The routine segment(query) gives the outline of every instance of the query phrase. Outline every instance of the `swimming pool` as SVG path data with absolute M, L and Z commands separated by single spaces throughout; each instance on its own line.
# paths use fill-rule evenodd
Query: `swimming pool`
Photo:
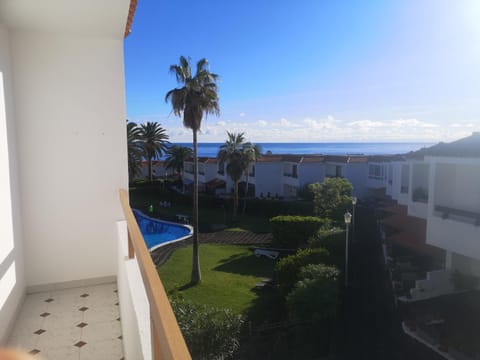
M 141 231 L 149 251 L 151 251 L 166 244 L 183 240 L 191 236 L 193 232 L 193 228 L 188 225 L 179 224 L 160 220 L 149 217 L 137 209 L 133 209 L 134 215 Z

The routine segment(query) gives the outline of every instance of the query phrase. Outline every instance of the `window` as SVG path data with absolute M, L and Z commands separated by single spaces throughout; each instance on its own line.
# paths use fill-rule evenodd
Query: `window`
M 369 178 L 383 180 L 384 178 L 384 169 L 383 165 L 370 164 L 369 167 Z

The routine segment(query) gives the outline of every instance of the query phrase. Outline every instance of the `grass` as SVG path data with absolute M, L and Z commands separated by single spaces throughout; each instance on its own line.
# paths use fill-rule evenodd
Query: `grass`
M 180 248 L 171 257 L 166 264 L 159 268 L 159 273 L 166 290 L 170 296 L 176 296 L 200 304 L 206 304 L 222 308 L 227 308 L 239 313 L 252 316 L 254 320 L 264 316 L 263 311 L 258 310 L 259 306 L 263 308 L 268 302 L 264 295 L 268 295 L 269 290 L 265 289 L 254 291 L 255 284 L 263 278 L 272 276 L 274 261 L 263 257 L 257 258 L 248 246 L 230 245 L 205 244 L 200 246 L 200 259 L 202 271 L 202 282 L 195 286 L 190 286 L 190 278 L 192 258 L 192 246 Z

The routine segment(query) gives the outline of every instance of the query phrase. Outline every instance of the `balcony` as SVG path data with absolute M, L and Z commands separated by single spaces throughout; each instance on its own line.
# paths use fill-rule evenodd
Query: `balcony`
M 402 185 L 400 191 L 400 193 L 404 194 L 408 194 L 409 190 L 409 189 L 408 185 Z
M 285 177 L 294 178 L 298 178 L 298 174 L 292 173 L 284 172 L 283 176 Z

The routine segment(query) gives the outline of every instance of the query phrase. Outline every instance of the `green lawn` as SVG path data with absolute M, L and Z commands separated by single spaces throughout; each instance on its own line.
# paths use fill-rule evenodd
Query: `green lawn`
M 256 319 L 260 316 L 259 312 L 254 310 L 258 306 L 262 307 L 268 302 L 265 296 L 272 290 L 263 289 L 259 291 L 253 291 L 254 285 L 263 278 L 272 276 L 274 261 L 263 257 L 259 258 L 255 257 L 252 251 L 248 246 L 206 244 L 200 246 L 200 259 L 202 271 L 202 282 L 198 285 L 189 287 L 192 258 L 192 246 L 179 248 L 165 264 L 159 268 L 159 274 L 169 296 L 177 296 L 196 303 L 212 305 L 218 307 L 231 309 L 237 313 L 252 314 Z

